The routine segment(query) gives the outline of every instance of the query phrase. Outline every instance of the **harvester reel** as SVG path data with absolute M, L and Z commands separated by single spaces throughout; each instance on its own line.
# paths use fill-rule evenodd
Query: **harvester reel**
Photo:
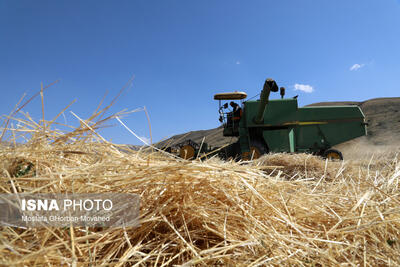
M 180 157 L 184 159 L 190 159 L 194 157 L 195 155 L 195 150 L 193 146 L 189 144 L 186 144 L 180 148 L 179 153 Z
M 260 158 L 262 155 L 268 153 L 268 148 L 261 142 L 256 140 L 252 142 L 251 141 L 250 150 L 249 152 L 243 152 L 241 156 L 242 160 L 252 160 Z
M 341 161 L 343 160 L 343 156 L 341 152 L 335 149 L 328 149 L 323 153 L 323 157 L 326 159 L 333 161 Z

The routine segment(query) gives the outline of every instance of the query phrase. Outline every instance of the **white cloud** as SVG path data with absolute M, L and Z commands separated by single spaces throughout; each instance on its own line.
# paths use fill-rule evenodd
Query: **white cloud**
M 297 91 L 297 90 L 302 91 L 306 93 L 311 93 L 315 90 L 314 89 L 312 86 L 303 84 L 297 84 L 297 82 L 294 86 L 294 90 Z
M 361 68 L 365 66 L 365 64 L 355 64 L 351 66 L 349 70 L 352 71 L 356 71 Z
M 240 65 L 242 63 L 240 61 L 236 61 L 236 65 Z

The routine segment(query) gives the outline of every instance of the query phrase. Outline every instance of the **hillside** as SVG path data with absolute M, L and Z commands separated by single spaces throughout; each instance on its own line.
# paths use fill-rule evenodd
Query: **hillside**
M 315 103 L 307 106 L 326 106 L 330 105 L 334 106 L 343 105 L 358 105 L 366 116 L 366 119 L 369 124 L 368 129 L 368 136 L 359 138 L 345 143 L 338 146 L 341 150 L 353 149 L 355 145 L 363 147 L 367 145 L 370 146 L 389 146 L 398 145 L 400 140 L 400 97 L 395 97 L 393 98 L 378 98 L 360 102 L 349 101 L 343 102 L 325 102 Z M 187 139 L 190 139 L 196 142 L 200 143 L 205 136 L 205 142 L 212 146 L 221 146 L 225 144 L 231 143 L 236 141 L 236 138 L 222 136 L 222 127 L 206 130 L 192 131 L 187 133 L 176 135 L 158 144 L 163 147 L 166 144 L 173 144 L 181 142 Z

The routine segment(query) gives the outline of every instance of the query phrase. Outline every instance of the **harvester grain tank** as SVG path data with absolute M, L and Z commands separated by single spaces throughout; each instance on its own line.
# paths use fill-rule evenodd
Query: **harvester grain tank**
M 238 142 L 224 150 L 224 157 L 238 157 L 244 159 L 257 158 L 267 152 L 301 152 L 317 154 L 330 159 L 343 159 L 341 152 L 331 147 L 366 134 L 366 126 L 364 114 L 358 106 L 316 106 L 299 108 L 297 98 L 284 98 L 285 90 L 282 86 L 280 90 L 281 99 L 269 100 L 270 92 L 279 92 L 279 87 L 273 79 L 266 79 L 259 100 L 242 101 L 248 96 L 243 92 L 223 93 L 214 95 L 214 99 L 219 101 L 220 120 L 223 124 L 224 129 L 223 136 L 239 136 Z M 222 100 L 241 100 L 240 119 L 232 112 L 224 112 L 224 109 L 229 108 L 227 104 L 221 105 Z

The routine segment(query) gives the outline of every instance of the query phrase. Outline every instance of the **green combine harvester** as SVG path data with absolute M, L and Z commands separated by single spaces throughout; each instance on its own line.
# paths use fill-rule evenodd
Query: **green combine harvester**
M 246 93 L 240 92 L 216 94 L 213 98 L 220 101 L 220 119 L 224 126 L 223 136 L 239 136 L 238 142 L 225 149 L 225 157 L 239 156 L 243 159 L 257 158 L 266 153 L 273 152 L 301 152 L 317 154 L 330 159 L 343 159 L 342 153 L 332 148 L 333 146 L 366 134 L 366 126 L 364 114 L 358 106 L 328 106 L 298 107 L 297 98 L 284 98 L 285 90 L 282 86 L 280 90 L 281 99 L 275 100 L 269 100 L 270 93 L 280 91 L 275 81 L 271 79 L 267 79 L 261 92 L 259 100 L 242 102 L 240 119 L 231 112 L 224 113 L 223 109 L 228 105 L 221 105 L 221 100 L 242 100 L 247 97 Z
M 366 135 L 366 126 L 364 114 L 358 106 L 326 106 L 298 107 L 297 97 L 291 98 L 284 98 L 286 88 L 280 87 L 281 99 L 269 100 L 270 93 L 280 91 L 274 79 L 266 79 L 259 100 L 246 100 L 247 94 L 243 92 L 221 93 L 214 95 L 214 99 L 219 101 L 220 121 L 223 125 L 223 135 L 227 137 L 238 137 L 238 141 L 226 147 L 220 148 L 214 153 L 207 151 L 207 144 L 200 146 L 192 141 L 180 146 L 179 153 L 181 157 L 188 159 L 200 154 L 199 151 L 203 153 L 217 154 L 222 158 L 233 158 L 245 160 L 255 159 L 266 153 L 272 152 L 305 153 L 311 153 L 330 159 L 343 160 L 342 152 L 331 148 L 336 145 L 361 136 Z M 231 101 L 232 111 L 225 111 L 228 107 L 228 103 L 222 104 L 223 100 Z M 240 100 L 241 106 L 234 102 Z

